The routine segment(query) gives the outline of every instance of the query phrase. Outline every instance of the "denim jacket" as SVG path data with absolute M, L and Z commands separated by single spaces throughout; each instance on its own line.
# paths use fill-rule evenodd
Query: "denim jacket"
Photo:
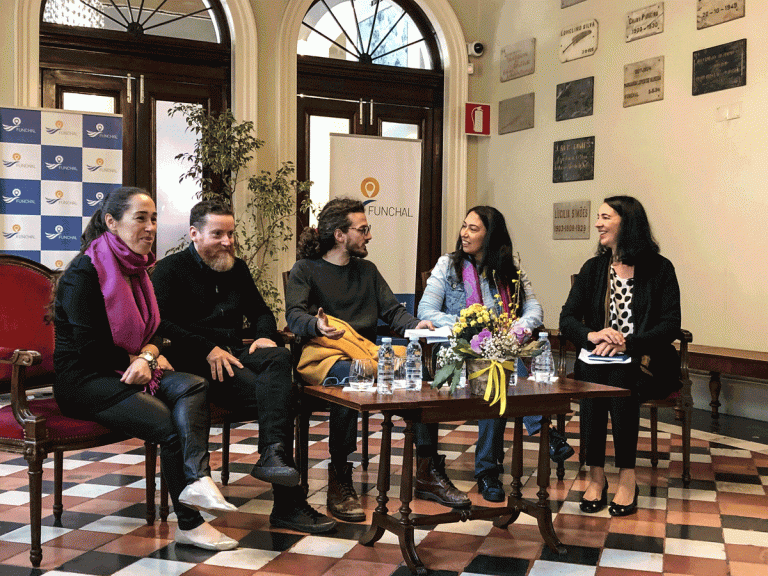
M 440 257 L 432 271 L 418 307 L 418 318 L 422 320 L 431 320 L 436 327 L 452 326 L 457 319 L 461 310 L 466 307 L 466 296 L 462 278 L 457 277 L 455 269 L 451 264 L 450 255 L 446 254 Z M 543 310 L 533 292 L 531 284 L 524 270 L 520 270 L 521 292 L 523 297 L 522 314 L 518 321 L 522 325 L 531 330 L 543 325 Z M 488 307 L 496 307 L 498 312 L 502 312 L 495 302 L 494 296 L 497 292 L 496 286 L 491 284 L 485 276 L 481 276 L 480 281 L 483 304 Z M 515 265 L 519 268 L 519 264 L 516 260 Z

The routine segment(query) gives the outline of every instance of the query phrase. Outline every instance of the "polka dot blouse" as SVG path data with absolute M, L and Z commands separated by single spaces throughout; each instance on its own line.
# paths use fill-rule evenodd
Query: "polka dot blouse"
M 614 329 L 621 332 L 625 336 L 632 334 L 634 330 L 634 319 L 632 314 L 631 305 L 633 294 L 634 278 L 624 279 L 620 278 L 612 266 L 610 270 L 611 289 L 610 296 L 610 326 Z

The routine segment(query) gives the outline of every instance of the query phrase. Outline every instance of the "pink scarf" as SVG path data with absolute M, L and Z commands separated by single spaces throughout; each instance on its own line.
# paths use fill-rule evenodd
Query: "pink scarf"
M 464 260 L 462 264 L 462 276 L 466 297 L 466 307 L 476 303 L 483 304 L 482 295 L 479 276 L 476 268 L 472 262 L 468 260 Z M 502 302 L 504 312 L 510 313 L 510 302 L 511 298 L 507 287 L 497 281 L 497 286 Z
M 146 269 L 156 261 L 152 252 L 145 256 L 134 253 L 118 236 L 106 231 L 91 243 L 85 253 L 91 260 L 96 269 L 105 304 L 114 344 L 133 355 L 138 355 L 143 347 L 151 340 L 160 324 L 160 315 L 155 295 Z M 148 389 L 153 391 L 160 376 L 153 375 L 154 388 L 150 383 Z

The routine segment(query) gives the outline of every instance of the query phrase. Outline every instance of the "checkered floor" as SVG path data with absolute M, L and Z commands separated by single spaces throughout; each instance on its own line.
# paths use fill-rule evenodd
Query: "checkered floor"
M 647 419 L 642 421 L 638 475 L 641 483 L 638 514 L 625 518 L 611 518 L 606 510 L 596 515 L 582 515 L 577 505 L 586 481 L 575 456 L 567 464 L 565 481 L 559 483 L 553 475 L 550 493 L 558 536 L 567 545 L 568 555 L 558 557 L 544 547 L 535 523 L 523 515 L 507 530 L 495 529 L 489 521 L 469 521 L 416 532 L 419 555 L 434 575 L 568 576 L 660 574 L 768 576 L 768 423 L 721 416 L 720 432 L 713 432 L 708 413 L 696 410 L 692 447 L 692 484 L 685 490 L 681 482 L 681 441 L 676 424 L 660 424 L 661 461 L 655 471 L 650 464 L 650 442 Z M 371 548 L 357 543 L 367 524 L 341 523 L 332 534 L 309 536 L 269 527 L 270 488 L 247 474 L 256 459 L 257 424 L 244 424 L 232 430 L 230 484 L 221 491 L 239 510 L 211 520 L 213 524 L 241 543 L 235 551 L 213 553 L 173 544 L 174 520 L 147 526 L 144 517 L 143 445 L 137 440 L 82 452 L 65 454 L 63 526 L 52 525 L 52 462 L 46 462 L 43 491 L 43 563 L 39 571 L 30 568 L 26 462 L 17 456 L 0 452 L 0 575 L 227 575 L 337 575 L 404 576 L 409 574 L 394 540 L 389 534 Z M 483 503 L 472 478 L 476 422 L 441 425 L 441 450 L 447 457 L 450 477 L 478 503 Z M 310 422 L 310 504 L 325 513 L 328 424 L 322 413 Z M 375 485 L 378 457 L 374 456 L 367 472 L 361 470 L 359 452 L 353 477 L 369 517 L 375 507 Z M 526 438 L 524 494 L 533 498 L 537 488 L 532 474 L 537 445 Z M 394 487 L 397 483 L 403 442 L 402 421 L 395 421 L 393 435 Z M 214 479 L 219 480 L 221 430 L 210 431 Z M 574 405 L 575 413 L 566 426 L 573 447 L 578 447 L 578 406 Z M 413 512 L 424 514 L 445 510 L 436 504 L 414 500 Z M 371 435 L 370 452 L 378 455 L 380 434 Z M 379 430 L 379 421 L 372 415 L 372 430 Z M 617 471 L 608 467 L 609 480 L 615 480 Z M 505 441 L 511 446 L 511 426 Z

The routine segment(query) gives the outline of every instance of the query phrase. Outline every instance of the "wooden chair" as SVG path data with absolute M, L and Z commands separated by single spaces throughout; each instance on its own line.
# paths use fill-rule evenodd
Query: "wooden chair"
M 680 389 L 670 394 L 667 398 L 644 402 L 642 406 L 646 407 L 650 410 L 651 440 L 652 447 L 651 456 L 652 467 L 656 468 L 659 460 L 658 453 L 658 408 L 674 408 L 677 420 L 681 422 L 683 461 L 682 481 L 686 488 L 691 481 L 690 468 L 691 422 L 693 403 L 691 390 L 692 384 L 689 374 L 688 346 L 692 341 L 692 333 L 682 328 L 676 338 L 680 360 Z M 558 374 L 566 375 L 566 357 L 568 351 L 578 353 L 577 349 L 563 336 L 558 333 L 559 345 Z M 580 426 L 580 438 L 579 461 L 582 466 L 586 461 L 586 451 L 584 433 Z M 571 276 L 571 286 L 575 282 L 576 274 Z
M 315 412 L 327 411 L 327 406 L 309 396 L 302 394 L 301 391 L 306 384 L 296 370 L 301 353 L 301 340 L 286 329 L 285 334 L 291 348 L 294 372 L 294 381 L 297 386 L 297 393 L 298 405 L 295 429 L 296 445 L 296 462 L 301 474 L 301 484 L 305 491 L 308 491 L 308 440 L 309 421 L 311 414 Z M 369 449 L 368 445 L 369 431 L 369 412 L 365 411 L 361 413 L 362 427 L 362 469 L 367 471 L 369 460 Z M 290 271 L 284 271 L 282 275 L 284 294 L 285 298 Z
M 44 266 L 24 258 L 8 255 L 0 255 L 0 389 L 10 388 L 11 404 L 0 409 L 0 450 L 21 454 L 28 463 L 31 546 L 30 559 L 33 566 L 38 567 L 42 560 L 41 535 L 43 462 L 51 452 L 54 457 L 54 496 L 53 511 L 55 523 L 60 526 L 62 514 L 63 452 L 84 449 L 111 444 L 126 439 L 124 435 L 110 430 L 96 423 L 67 417 L 62 414 L 54 398 L 27 399 L 27 389 L 53 385 L 54 379 L 53 364 L 54 326 L 47 319 L 54 273 Z M 154 468 L 156 456 L 155 444 L 146 444 L 147 499 L 147 524 L 154 523 L 155 515 Z

